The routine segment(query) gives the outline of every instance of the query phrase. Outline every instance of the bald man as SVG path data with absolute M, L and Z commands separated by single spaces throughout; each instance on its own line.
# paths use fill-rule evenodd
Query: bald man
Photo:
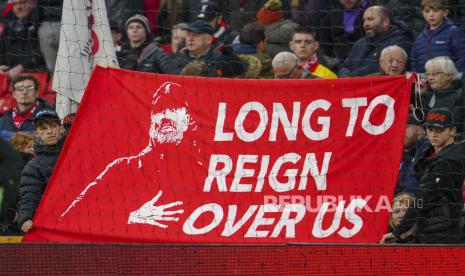
M 301 79 L 303 73 L 302 69 L 299 65 L 299 61 L 296 55 L 292 53 L 288 52 L 280 52 L 273 58 L 272 63 L 274 73 L 276 78 L 281 79 Z
M 352 48 L 347 58 L 344 62 L 341 69 L 338 73 L 338 77 L 364 76 L 376 73 L 380 70 L 379 58 L 383 49 L 388 46 L 393 45 L 397 45 L 409 52 L 413 40 L 413 36 L 408 29 L 400 25 L 393 24 L 391 12 L 385 6 L 372 6 L 365 11 L 363 17 L 363 28 L 365 32 L 365 37 L 359 39 Z

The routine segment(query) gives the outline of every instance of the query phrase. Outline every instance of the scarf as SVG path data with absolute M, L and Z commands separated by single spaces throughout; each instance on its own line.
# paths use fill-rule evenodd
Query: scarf
M 12 116 L 13 122 L 16 127 L 16 128 L 20 129 L 23 123 L 32 116 L 32 115 L 37 108 L 39 104 L 37 101 L 36 103 L 30 110 L 25 112 L 22 115 L 19 111 L 17 107 L 17 106 L 13 108 L 12 112 Z
M 302 66 L 303 69 L 313 73 L 317 68 L 320 63 L 315 52 L 312 57 L 307 60 Z

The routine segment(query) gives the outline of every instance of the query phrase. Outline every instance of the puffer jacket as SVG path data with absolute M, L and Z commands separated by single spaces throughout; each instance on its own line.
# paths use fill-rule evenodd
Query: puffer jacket
M 339 77 L 364 76 L 378 72 L 379 72 L 379 56 L 384 48 L 391 45 L 397 45 L 404 49 L 406 52 L 410 52 L 411 45 L 413 40 L 412 35 L 404 25 L 394 25 L 389 28 L 387 32 L 379 36 L 371 37 L 363 37 L 356 42 L 350 52 L 347 58 L 344 62 L 341 69 L 338 74 Z
M 445 244 L 461 243 L 463 239 L 460 223 L 463 206 L 462 188 L 465 177 L 465 142 L 457 144 L 450 144 L 440 151 L 437 155 L 433 155 L 434 148 L 430 148 L 423 157 L 419 159 L 415 167 L 415 170 L 419 176 L 419 187 L 415 204 L 408 209 L 403 219 L 396 229 L 393 234 L 397 237 L 404 233 L 416 224 L 417 228 L 415 235 L 415 242 L 420 243 Z
M 63 144 L 65 138 L 62 138 L 57 145 L 45 145 L 37 144 L 34 148 L 37 156 L 27 163 L 22 172 L 19 189 L 19 199 L 18 222 L 20 228 L 24 222 L 32 219 L 42 197 L 53 171 Z
M 425 64 L 429 59 L 440 56 L 448 56 L 453 60 L 459 72 L 465 72 L 465 33 L 459 28 L 449 19 L 446 18 L 442 25 L 436 29 L 431 31 L 429 28 L 425 28 L 417 37 L 412 47 L 411 54 L 411 69 L 416 72 L 425 72 Z

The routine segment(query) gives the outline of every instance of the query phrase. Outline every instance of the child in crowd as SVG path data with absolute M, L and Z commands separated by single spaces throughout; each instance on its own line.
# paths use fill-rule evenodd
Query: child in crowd
M 411 70 L 417 72 L 425 72 L 424 66 L 427 60 L 439 56 L 447 56 L 451 58 L 456 65 L 459 72 L 465 72 L 465 35 L 461 29 L 454 24 L 451 20 L 447 18 L 449 12 L 447 0 L 422 0 L 421 4 L 423 16 L 426 22 L 426 26 L 423 31 L 419 34 L 414 43 L 411 52 Z
M 62 147 L 64 129 L 56 112 L 47 109 L 37 113 L 34 123 L 34 133 L 36 137 L 36 143 L 34 150 L 37 156 L 27 163 L 21 175 L 19 191 L 19 204 L 18 223 L 22 231 L 26 233 L 31 230 L 33 226 L 32 219 L 51 176 Z

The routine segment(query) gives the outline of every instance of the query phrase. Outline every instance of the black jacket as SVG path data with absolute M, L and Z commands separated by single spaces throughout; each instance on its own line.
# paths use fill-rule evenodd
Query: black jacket
M 3 26 L 3 32 L 0 32 L 1 36 L 0 41 L 0 65 L 6 65 L 10 67 L 13 67 L 20 64 L 23 66 L 25 71 L 44 71 L 46 70 L 44 58 L 40 49 L 39 40 L 37 31 L 39 26 L 38 20 L 35 11 L 27 20 L 21 20 L 14 16 L 14 14 L 9 14 L 0 21 Z
M 9 228 L 10 230 L 17 210 L 17 201 L 19 181 L 23 166 L 23 162 L 19 153 L 12 149 L 8 142 L 1 138 L 0 139 L 0 185 L 3 189 L 3 199 L 0 211 L 0 233 L 5 234 L 9 234 Z
M 397 45 L 404 49 L 409 54 L 413 39 L 412 35 L 406 27 L 402 25 L 394 25 L 389 28 L 387 32 L 379 36 L 371 37 L 364 37 L 359 39 L 353 46 L 347 58 L 344 62 L 341 69 L 338 74 L 339 77 L 364 76 L 379 72 L 379 58 L 382 50 L 386 47 L 392 45 Z
M 37 156 L 26 164 L 21 175 L 19 191 L 19 201 L 18 224 L 21 227 L 24 222 L 32 219 L 51 176 L 58 158 L 64 139 L 63 137 L 57 145 L 36 145 L 34 149 L 37 155 Z
M 172 58 L 162 49 L 155 43 L 150 43 L 148 44 L 144 44 L 140 47 L 136 48 L 131 48 L 129 44 L 126 44 L 123 48 L 118 54 L 118 60 L 120 67 L 124 69 L 145 72 L 168 74 L 180 74 L 178 69 L 173 62 Z
M 52 22 L 61 21 L 62 10 L 63 4 L 63 0 L 38 0 L 38 6 L 40 18 L 41 23 L 43 21 Z
M 456 121 L 457 130 L 461 133 L 465 131 L 464 125 L 465 117 L 465 96 L 463 91 L 458 85 L 453 83 L 451 87 L 445 90 L 441 91 L 428 91 L 423 95 L 422 99 L 424 108 L 426 106 L 426 113 L 429 109 L 438 108 L 447 108 L 451 110 L 453 114 L 455 123 Z
M 415 235 L 415 242 L 420 243 L 449 244 L 454 243 L 459 243 L 463 240 L 460 224 L 463 206 L 462 188 L 465 177 L 465 143 L 452 144 L 444 148 L 435 156 L 430 155 L 435 150 L 431 147 L 424 157 L 420 158 L 415 166 L 415 170 L 419 176 L 419 188 L 414 206 L 410 206 L 404 218 L 393 233 L 396 237 L 407 231 L 416 224 L 417 228 Z

